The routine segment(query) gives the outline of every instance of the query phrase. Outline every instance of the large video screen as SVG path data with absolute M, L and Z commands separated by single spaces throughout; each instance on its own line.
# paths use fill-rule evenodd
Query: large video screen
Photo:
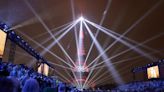
M 0 57 L 1 59 L 4 53 L 4 51 L 6 40 L 7 34 L 0 29 Z
M 148 79 L 157 78 L 159 78 L 159 67 L 157 66 L 152 66 L 154 67 L 147 68 L 147 71 Z
M 43 74 L 47 76 L 48 76 L 49 70 L 49 66 L 46 64 L 41 64 L 38 69 L 38 72 Z

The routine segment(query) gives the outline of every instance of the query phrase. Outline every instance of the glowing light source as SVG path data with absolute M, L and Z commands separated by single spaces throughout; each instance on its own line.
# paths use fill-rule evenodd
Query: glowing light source
M 86 69 L 82 66 L 77 66 L 77 71 L 80 72 L 84 72 L 85 70 Z
M 82 15 L 79 19 L 80 21 L 84 21 L 84 17 Z
M 0 29 L 0 38 L 1 36 L 0 41 L 1 39 L 0 44 L 0 57 L 1 59 L 4 53 L 5 46 L 7 34 Z
M 49 66 L 46 64 L 41 64 L 39 68 L 38 67 L 38 72 L 44 74 L 44 75 L 48 76 L 49 70 Z
M 79 72 L 88 72 L 89 70 L 87 67 L 82 65 L 83 66 L 79 65 L 81 66 L 76 66 L 74 70 L 74 71 Z
M 148 79 L 155 78 L 159 78 L 159 67 L 157 66 L 152 66 L 154 67 L 147 68 L 147 73 Z

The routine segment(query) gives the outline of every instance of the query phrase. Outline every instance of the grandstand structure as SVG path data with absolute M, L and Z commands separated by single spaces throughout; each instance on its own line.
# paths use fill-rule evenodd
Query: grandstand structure
M 150 79 L 159 78 L 164 78 L 164 73 L 161 72 L 163 68 L 164 46 L 163 40 L 164 38 L 163 16 L 164 2 L 163 0 L 137 1 L 126 0 L 125 2 L 120 0 L 117 1 L 113 0 L 96 0 L 92 1 L 84 0 L 69 0 L 65 1 L 55 0 L 40 1 L 34 0 L 35 1 L 29 0 L 2 0 L 0 7 L 1 11 L 0 12 L 0 53 L 1 65 L 6 67 L 9 71 L 11 67 L 15 67 L 15 71 L 22 71 L 27 73 L 31 76 L 38 78 L 33 74 L 36 74 L 40 78 L 47 79 L 46 83 L 48 84 L 54 82 L 59 86 L 63 87 L 74 88 L 80 91 L 85 91 L 86 89 L 90 89 L 94 90 L 105 85 L 113 84 L 114 86 L 118 85 L 115 90 L 124 90 L 123 87 L 136 87 L 135 84 L 141 84 L 137 82 L 132 83 L 135 79 L 137 74 L 145 80 L 141 81 L 151 81 L 149 82 L 144 82 L 146 86 L 150 83 L 154 82 L 156 84 L 160 83 L 158 87 L 163 85 L 163 81 L 153 81 Z M 124 85 L 129 82 L 131 84 Z M 8 73 L 12 75 L 13 72 Z M 155 88 L 157 86 L 151 85 Z M 18 65 L 18 69 L 15 65 Z M 140 74 L 142 72 L 145 74 Z

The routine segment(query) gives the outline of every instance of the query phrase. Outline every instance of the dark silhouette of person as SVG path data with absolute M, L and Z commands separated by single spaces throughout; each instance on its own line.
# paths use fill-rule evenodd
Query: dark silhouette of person
M 38 81 L 32 78 L 31 78 L 27 80 L 26 81 L 23 87 L 22 92 L 39 92 L 39 83 L 37 82 Z
M 14 80 L 14 79 L 3 77 L 1 77 L 0 80 L 0 92 L 19 92 L 18 88 L 19 89 L 19 87 L 17 86 L 20 86 L 16 84 Z

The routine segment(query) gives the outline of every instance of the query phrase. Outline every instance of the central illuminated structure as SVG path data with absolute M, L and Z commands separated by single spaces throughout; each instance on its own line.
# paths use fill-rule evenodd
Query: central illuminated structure
M 78 89 L 83 90 L 83 87 L 87 77 L 89 73 L 89 71 L 87 67 L 86 66 L 85 60 L 86 56 L 86 54 L 84 46 L 84 33 L 82 29 L 81 29 L 79 33 L 79 40 L 78 44 L 77 53 L 78 53 L 77 56 L 78 57 L 75 63 L 76 65 L 74 69 L 74 82 L 79 83 L 79 85 Z

